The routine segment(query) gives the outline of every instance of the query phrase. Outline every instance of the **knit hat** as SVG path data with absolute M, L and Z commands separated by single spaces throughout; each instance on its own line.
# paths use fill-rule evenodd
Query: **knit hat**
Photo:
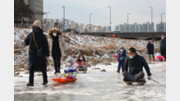
M 151 44 L 153 41 L 154 40 L 150 40 Z
M 32 26 L 33 27 L 37 27 L 41 28 L 41 21 L 39 20 L 35 20 Z

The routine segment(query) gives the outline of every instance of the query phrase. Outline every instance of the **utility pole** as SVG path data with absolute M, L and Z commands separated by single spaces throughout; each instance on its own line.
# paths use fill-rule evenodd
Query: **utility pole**
M 151 25 L 153 22 L 153 6 L 148 7 L 151 9 Z
M 46 16 L 46 30 L 48 30 L 48 25 L 47 21 L 49 12 L 45 12 Z
M 129 17 L 130 13 L 127 13 L 127 26 L 126 33 L 129 29 Z
M 89 16 L 89 30 L 91 33 L 92 28 L 91 30 L 91 19 L 92 13 L 90 13 Z
M 161 13 L 161 30 L 163 33 L 163 20 L 162 22 L 163 18 L 164 13 Z
M 112 25 L 111 18 L 111 6 L 108 6 L 109 10 L 110 10 L 109 14 L 110 20 L 109 18 L 110 22 L 109 21 L 110 24 L 110 33 L 111 31 L 111 23 Z
M 63 10 L 63 27 L 62 25 L 63 29 L 62 27 L 63 32 L 65 29 L 65 6 L 62 6 Z

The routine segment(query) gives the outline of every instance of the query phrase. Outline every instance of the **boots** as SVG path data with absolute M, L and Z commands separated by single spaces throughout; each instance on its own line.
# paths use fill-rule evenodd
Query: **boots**
M 32 83 L 28 83 L 27 86 L 34 86 L 34 84 Z
M 28 82 L 27 86 L 34 86 L 34 70 L 30 70 L 29 73 L 29 84 Z

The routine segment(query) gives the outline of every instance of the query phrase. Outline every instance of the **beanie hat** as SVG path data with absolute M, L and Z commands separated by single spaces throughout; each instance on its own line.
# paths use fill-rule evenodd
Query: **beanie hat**
M 33 27 L 37 27 L 41 28 L 41 21 L 39 20 L 35 20 L 32 26 Z

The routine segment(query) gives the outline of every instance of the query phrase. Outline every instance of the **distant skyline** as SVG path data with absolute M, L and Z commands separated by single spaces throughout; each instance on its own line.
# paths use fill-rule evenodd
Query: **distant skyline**
M 111 6 L 112 12 L 112 27 L 113 31 L 116 25 L 122 24 L 127 22 L 127 13 L 130 12 L 129 21 L 130 24 L 135 23 L 141 23 L 150 22 L 151 18 L 150 19 L 151 11 L 150 6 L 153 6 L 153 21 L 155 24 L 159 23 L 161 19 L 160 20 L 161 13 L 164 13 L 163 20 L 164 21 L 166 21 L 166 0 L 44 0 L 44 12 L 49 12 L 48 17 L 49 18 L 62 20 L 63 18 L 63 11 L 62 6 L 65 6 L 66 10 L 66 19 L 72 20 L 76 22 L 85 24 L 89 24 L 89 13 L 93 13 L 91 18 L 91 23 L 95 25 L 105 26 L 109 26 L 109 10 L 107 6 Z

